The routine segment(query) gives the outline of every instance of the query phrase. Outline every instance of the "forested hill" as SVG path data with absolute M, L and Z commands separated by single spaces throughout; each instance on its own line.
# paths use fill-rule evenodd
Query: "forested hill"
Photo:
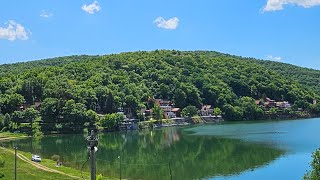
M 0 106 L 2 114 L 12 114 L 21 103 L 32 104 L 36 102 L 42 102 L 41 116 L 49 116 L 48 113 L 58 118 L 66 112 L 65 108 L 67 101 L 72 99 L 75 103 L 82 104 L 85 109 L 95 110 L 98 104 L 101 108 L 101 113 L 113 113 L 118 107 L 129 108 L 137 112 L 142 107 L 152 108 L 148 102 L 152 98 L 159 98 L 172 100 L 176 107 L 183 108 L 190 105 L 200 108 L 202 104 L 209 104 L 219 108 L 226 114 L 226 118 L 257 118 L 257 114 L 248 111 L 253 111 L 247 108 L 248 104 L 252 105 L 255 99 L 266 97 L 279 101 L 288 101 L 293 104 L 302 104 L 311 103 L 315 99 L 319 99 L 318 78 L 319 71 L 296 67 L 289 65 L 238 57 L 211 51 L 177 51 L 158 50 L 150 52 L 133 52 L 100 56 L 73 56 L 0 66 Z M 46 108 L 55 103 L 55 110 L 51 112 Z M 303 76 L 297 74 L 301 72 Z M 230 116 L 234 114 L 239 116 Z
M 305 68 L 285 63 L 269 61 L 265 61 L 261 60 L 259 61 L 255 61 L 257 62 L 266 68 L 273 70 L 282 75 L 288 77 L 292 78 L 296 80 L 300 83 L 306 86 L 311 87 L 311 89 L 315 90 L 319 95 L 320 93 L 320 71 L 315 69 Z

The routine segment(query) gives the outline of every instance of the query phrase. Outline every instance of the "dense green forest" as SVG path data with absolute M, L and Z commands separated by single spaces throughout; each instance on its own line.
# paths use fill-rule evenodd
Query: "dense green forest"
M 168 99 L 172 101 L 175 107 L 183 108 L 191 105 L 200 108 L 205 103 L 221 109 L 226 120 L 260 119 L 265 111 L 255 104 L 255 100 L 268 97 L 277 101 L 289 101 L 296 108 L 302 108 L 313 113 L 318 113 L 320 109 L 317 105 L 312 105 L 314 99 L 318 100 L 320 96 L 320 91 L 318 86 L 320 71 L 275 62 L 255 60 L 251 58 L 246 58 L 210 51 L 181 51 L 157 50 L 150 52 L 141 51 L 101 56 L 71 56 L 21 63 L 5 65 L 0 65 L 0 127 L 12 130 L 16 129 L 24 123 L 30 123 L 34 132 L 39 131 L 39 124 L 47 124 L 41 128 L 49 131 L 61 129 L 72 131 L 77 131 L 98 121 L 97 113 L 102 114 L 108 114 L 116 112 L 118 108 L 130 108 L 134 115 L 138 117 L 141 108 L 152 109 L 154 104 L 149 99 L 157 98 Z M 24 104 L 32 105 L 20 112 L 19 107 Z M 36 106 L 40 101 L 42 106 Z

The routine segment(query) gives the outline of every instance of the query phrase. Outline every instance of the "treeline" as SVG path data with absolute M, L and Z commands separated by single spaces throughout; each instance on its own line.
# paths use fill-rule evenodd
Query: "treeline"
M 254 100 L 268 97 L 277 101 L 288 101 L 293 104 L 303 104 L 305 109 L 312 109 L 312 113 L 318 113 L 320 108 L 311 105 L 314 99 L 319 100 L 319 94 L 311 84 L 302 84 L 297 77 L 288 72 L 285 76 L 274 70 L 265 66 L 259 62 L 248 59 L 215 52 L 199 51 L 190 52 L 157 50 L 150 52 L 136 52 L 116 54 L 101 56 L 74 56 L 0 66 L 0 107 L 2 126 L 6 123 L 14 123 L 9 127 L 14 127 L 20 123 L 28 123 L 21 113 L 22 120 L 16 117 L 17 111 L 23 113 L 28 108 L 18 109 L 23 105 L 36 111 L 38 116 L 33 119 L 38 119 L 42 129 L 53 130 L 62 129 L 76 131 L 98 121 L 97 114 L 109 114 L 117 112 L 118 108 L 130 109 L 134 116 L 138 116 L 141 108 L 152 109 L 154 104 L 149 99 L 157 98 L 168 99 L 172 101 L 175 107 L 183 108 L 189 106 L 200 108 L 205 103 L 221 109 L 226 120 L 259 119 L 263 113 L 262 109 L 256 105 Z M 281 68 L 285 71 L 291 71 L 292 69 Z M 36 106 L 39 102 L 42 106 Z

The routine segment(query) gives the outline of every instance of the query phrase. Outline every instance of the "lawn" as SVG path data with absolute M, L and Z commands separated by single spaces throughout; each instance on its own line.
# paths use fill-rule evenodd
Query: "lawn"
M 13 138 L 27 137 L 27 135 L 26 134 L 18 133 L 3 132 L 0 132 L 0 139 L 3 138 L 8 138 L 15 137 Z
M 44 171 L 37 168 L 19 159 L 17 159 L 17 179 L 30 180 L 34 180 L 38 179 L 47 180 L 53 179 L 58 180 L 67 180 L 74 179 L 67 176 L 55 173 Z M 14 155 L 10 152 L 5 151 L 1 149 L 0 148 L 0 153 L 3 159 L 5 160 L 5 164 L 4 168 L 1 168 L 0 171 L 4 174 L 4 178 L 2 179 L 14 179 Z

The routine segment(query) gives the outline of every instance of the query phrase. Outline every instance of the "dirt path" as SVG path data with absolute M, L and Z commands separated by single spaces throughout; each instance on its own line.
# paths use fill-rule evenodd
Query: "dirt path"
M 17 139 L 17 137 L 3 137 L 1 138 L 0 136 L 0 141 L 5 141 L 15 139 Z
M 70 175 L 66 173 L 50 168 L 40 164 L 36 162 L 31 161 L 30 159 L 23 155 L 19 153 L 17 153 L 17 157 L 23 161 L 32 165 L 35 167 L 44 171 L 56 173 L 60 174 L 76 179 L 81 179 L 81 178 L 76 176 Z M 2 149 L 3 150 L 14 154 L 14 151 L 12 150 L 7 149 L 2 147 L 0 147 L 0 149 Z

